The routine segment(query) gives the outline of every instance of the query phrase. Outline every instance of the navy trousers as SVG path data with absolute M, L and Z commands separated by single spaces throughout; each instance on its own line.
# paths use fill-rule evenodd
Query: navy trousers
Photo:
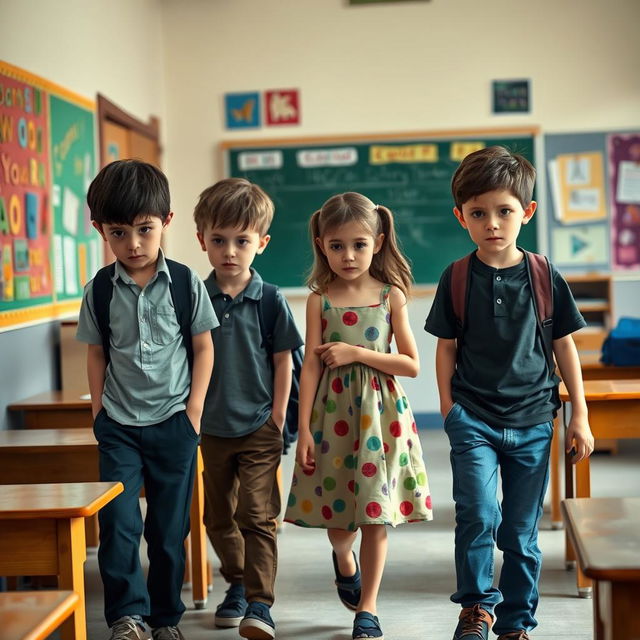
M 124 615 L 140 615 L 153 627 L 177 625 L 185 609 L 181 596 L 185 564 L 184 541 L 189 531 L 189 513 L 195 468 L 198 437 L 183 410 L 160 423 L 143 427 L 122 425 L 110 419 L 104 409 L 95 417 L 94 432 L 99 445 L 100 477 L 102 481 L 121 481 L 125 491 L 99 511 L 100 537 L 98 560 L 104 588 L 106 622 L 110 626 Z M 146 585 L 139 557 L 139 543 L 143 529 L 148 548 L 149 569 Z M 139 503 L 140 490 L 144 484 L 148 512 L 143 524 Z

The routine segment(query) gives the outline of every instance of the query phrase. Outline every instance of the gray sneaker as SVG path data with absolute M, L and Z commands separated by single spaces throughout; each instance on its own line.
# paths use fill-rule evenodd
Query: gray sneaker
M 145 630 L 130 616 L 124 616 L 116 621 L 112 626 L 110 640 L 149 640 L 149 636 Z
M 153 640 L 185 640 L 180 630 L 175 626 L 167 626 L 163 627 L 157 628 L 152 631 L 152 636 Z

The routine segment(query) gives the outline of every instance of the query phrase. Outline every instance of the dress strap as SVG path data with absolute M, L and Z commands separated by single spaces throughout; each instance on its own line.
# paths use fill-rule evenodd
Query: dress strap
M 388 301 L 390 293 L 390 290 L 392 286 L 391 284 L 385 284 L 381 291 L 380 298 L 380 304 L 386 308 L 389 308 L 389 304 Z

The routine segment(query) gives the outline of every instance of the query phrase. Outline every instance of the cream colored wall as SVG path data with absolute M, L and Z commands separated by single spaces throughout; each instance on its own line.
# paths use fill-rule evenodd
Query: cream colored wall
M 253 138 L 538 125 L 546 132 L 635 128 L 640 124 L 640 51 L 637 46 L 637 26 L 640 21 L 639 0 L 441 0 L 349 7 L 345 0 L 164 0 L 167 106 L 166 166 L 170 175 L 177 218 L 172 226 L 169 248 L 172 255 L 197 267 L 203 275 L 209 270 L 206 257 L 195 245 L 190 217 L 198 192 L 223 174 L 216 156 L 220 140 Z M 224 129 L 223 93 L 291 87 L 301 90 L 302 126 L 228 132 Z M 415 411 L 438 411 L 433 368 L 435 341 L 421 329 L 432 299 L 421 297 L 410 303 L 410 319 L 422 355 L 422 372 L 416 380 L 403 381 Z M 531 78 L 533 111 L 529 115 L 491 116 L 490 96 L 491 79 Z M 304 327 L 303 301 L 290 297 L 297 320 Z
M 96 93 L 101 93 L 133 115 L 145 121 L 153 114 L 165 121 L 165 81 L 163 63 L 163 39 L 161 6 L 157 0 L 0 0 L 0 58 L 8 62 L 63 86 L 90 99 L 95 99 Z

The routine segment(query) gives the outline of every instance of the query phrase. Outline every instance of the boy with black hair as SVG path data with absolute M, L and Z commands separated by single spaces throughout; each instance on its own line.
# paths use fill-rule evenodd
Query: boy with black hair
M 213 271 L 205 281 L 221 326 L 212 332 L 218 361 L 206 397 L 202 426 L 202 450 L 204 463 L 205 523 L 213 547 L 221 562 L 221 573 L 229 585 L 225 599 L 216 609 L 215 624 L 220 627 L 239 627 L 240 636 L 257 640 L 275 638 L 275 625 L 269 612 L 274 599 L 274 583 L 277 565 L 276 518 L 280 511 L 280 494 L 276 476 L 283 448 L 283 430 L 292 377 L 292 351 L 303 344 L 286 301 L 278 291 L 275 298 L 276 315 L 269 347 L 265 348 L 261 333 L 260 312 L 266 284 L 251 266 L 256 255 L 264 251 L 270 239 L 268 231 L 274 212 L 273 203 L 260 187 L 242 178 L 231 178 L 220 181 L 202 192 L 194 212 L 198 239 L 203 251 L 207 252 Z
M 535 627 L 541 557 L 537 542 L 538 524 L 548 479 L 552 421 L 558 408 L 557 375 L 547 361 L 542 331 L 538 326 L 529 269 L 533 260 L 515 244 L 522 225 L 528 223 L 537 208 L 532 198 L 536 171 L 526 159 L 497 146 L 470 153 L 462 162 L 453 176 L 454 215 L 478 248 L 470 258 L 463 325 L 455 314 L 452 293 L 455 285 L 454 265 L 450 265 L 442 276 L 424 329 L 437 336 L 436 371 L 441 410 L 450 442 L 454 500 L 456 505 L 455 553 L 457 589 L 450 599 L 463 607 L 453 640 L 485 640 L 491 627 L 501 640 L 528 640 L 528 631 Z M 572 416 L 566 434 L 567 450 L 575 448 L 574 463 L 590 455 L 593 448 L 578 356 L 571 334 L 585 325 L 564 278 L 549 264 L 553 298 L 552 349 L 572 403 Z M 496 543 L 504 558 L 498 589 L 492 586 L 494 550 Z M 498 467 L 502 478 L 502 504 L 497 503 Z
M 101 481 L 122 481 L 125 492 L 100 511 L 100 543 L 98 558 L 104 589 L 106 621 L 111 628 L 111 640 L 137 640 L 148 637 L 144 621 L 152 627 L 153 640 L 184 640 L 177 626 L 185 607 L 180 598 L 185 562 L 184 542 L 189 530 L 189 513 L 202 411 L 213 364 L 213 348 L 210 330 L 219 325 L 201 279 L 185 267 L 166 259 L 160 247 L 162 235 L 172 219 L 168 181 L 162 172 L 148 163 L 127 159 L 106 165 L 91 183 L 87 197 L 93 224 L 116 256 L 115 266 L 107 267 L 109 294 L 108 318 L 98 318 L 94 287 L 101 273 L 85 286 L 76 339 L 88 343 L 88 376 L 94 420 L 94 432 L 98 441 Z M 188 345 L 174 308 L 174 289 L 181 285 L 171 275 L 186 272 L 191 312 L 187 329 L 192 344 Z M 143 531 L 148 544 L 149 570 L 146 587 L 139 557 L 139 542 L 143 527 L 138 498 L 144 484 L 147 508 Z M 100 328 L 107 325 L 107 337 Z

